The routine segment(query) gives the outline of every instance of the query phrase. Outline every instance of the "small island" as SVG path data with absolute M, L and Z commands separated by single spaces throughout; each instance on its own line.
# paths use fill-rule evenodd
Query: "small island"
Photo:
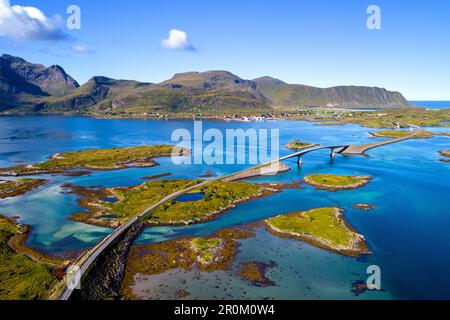
M 137 167 L 150 167 L 158 165 L 153 160 L 154 158 L 168 156 L 189 154 L 188 150 L 168 145 L 154 145 L 152 146 L 143 146 L 123 148 L 101 149 L 92 149 L 73 152 L 61 153 L 52 155 L 48 161 L 42 163 L 5 168 L 0 168 L 0 175 L 7 176 L 17 176 L 41 174 L 56 173 L 65 173 L 70 170 L 78 169 L 85 170 L 113 170 Z
M 380 130 L 378 131 L 370 132 L 371 135 L 375 137 L 386 138 L 395 138 L 393 139 L 401 138 L 405 138 L 412 135 L 414 132 L 407 130 Z M 411 137 L 411 138 L 418 139 L 423 139 L 430 138 L 434 136 L 434 133 L 425 131 L 424 131 L 418 133 Z
M 439 152 L 441 156 L 450 158 L 450 150 L 443 150 L 439 151 Z
M 18 179 L 16 180 L 0 180 L 0 199 L 22 195 L 26 193 L 36 189 L 45 184 L 48 180 L 38 179 Z
M 352 208 L 364 211 L 369 211 L 374 209 L 375 207 L 374 205 L 368 204 L 356 204 L 352 206 L 354 207 Z
M 362 187 L 370 183 L 372 177 L 368 176 L 354 176 L 346 175 L 324 174 L 311 174 L 303 179 L 305 183 L 314 187 L 315 188 L 330 191 L 348 190 L 355 189 Z
M 325 208 L 319 208 L 307 211 L 296 212 L 279 216 L 265 220 L 266 227 L 273 235 L 297 239 L 328 250 L 345 255 L 353 256 L 357 256 L 370 253 L 363 236 L 355 231 L 346 221 L 342 210 L 336 207 L 327 207 Z
M 298 141 L 294 141 L 289 143 L 285 146 L 285 148 L 295 150 L 299 150 L 311 147 L 317 146 L 317 144 L 306 142 Z

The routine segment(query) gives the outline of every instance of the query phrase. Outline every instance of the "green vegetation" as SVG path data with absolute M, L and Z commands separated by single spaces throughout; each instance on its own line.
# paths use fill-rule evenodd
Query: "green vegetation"
M 198 183 L 198 181 L 188 180 L 157 180 L 147 182 L 137 186 L 131 187 L 104 188 L 100 189 L 96 188 L 90 188 L 68 185 L 64 186 L 79 197 L 78 203 L 81 207 L 86 208 L 89 212 L 80 212 L 76 213 L 72 216 L 72 220 L 79 221 L 86 223 L 116 228 L 122 223 L 148 209 L 151 205 L 155 204 L 167 196 L 177 191 L 185 189 Z M 105 198 L 116 198 L 118 201 L 113 203 L 102 200 Z
M 190 180 L 163 180 L 159 181 L 151 181 L 135 187 L 129 188 L 118 188 L 113 191 L 118 200 L 116 203 L 104 203 L 107 209 L 105 212 L 106 215 L 111 214 L 127 218 L 136 216 L 145 210 L 165 197 L 177 191 L 179 191 L 194 185 L 199 182 Z
M 116 227 L 128 219 L 137 215 L 148 209 L 152 205 L 157 203 L 166 196 L 200 183 L 200 181 L 190 180 L 159 180 L 157 181 L 150 181 L 135 187 L 124 187 L 92 190 L 87 188 L 71 186 L 72 192 L 82 197 L 79 201 L 80 206 L 86 208 L 90 212 L 80 212 L 73 215 L 73 220 L 104 226 Z M 233 207 L 236 203 L 257 197 L 267 192 L 273 192 L 261 185 L 242 182 L 228 182 L 216 181 L 190 191 L 194 193 L 203 193 L 204 197 L 200 200 L 196 201 L 178 202 L 174 199 L 163 204 L 150 212 L 146 218 L 148 224 L 188 224 L 207 220 L 213 216 Z M 113 203 L 101 200 L 106 197 L 114 197 L 118 201 Z
M 193 248 L 198 254 L 202 261 L 205 261 L 206 263 L 211 262 L 214 258 L 218 249 L 220 249 L 220 245 L 222 244 L 222 240 L 218 238 L 196 238 L 192 240 L 191 239 L 191 243 Z
M 405 128 L 409 128 L 409 123 L 421 127 L 441 127 L 450 126 L 450 109 L 428 109 L 412 106 L 407 108 L 393 109 L 389 109 L 370 111 L 330 108 L 304 108 L 291 112 L 285 117 L 291 119 L 305 120 L 319 122 L 319 124 L 326 124 L 338 121 L 342 123 L 353 123 L 372 128 L 397 128 L 399 124 Z
M 332 191 L 349 189 L 353 189 L 361 187 L 369 183 L 372 177 L 364 176 L 352 176 L 346 175 L 324 174 L 312 174 L 304 178 L 304 181 L 308 184 L 316 188 L 328 190 Z
M 24 179 L 18 179 L 16 180 L 0 180 L 0 199 L 10 197 L 18 196 L 37 188 L 47 182 L 46 180 Z
M 383 130 L 379 131 L 371 132 L 372 135 L 376 137 L 393 138 L 402 138 L 407 137 L 413 134 L 414 132 L 407 130 Z M 414 135 L 414 138 L 417 139 L 429 138 L 433 136 L 433 133 L 424 131 Z
M 380 128 L 391 128 L 396 127 L 396 123 L 407 124 L 405 123 L 412 124 L 422 127 L 430 127 L 449 126 L 450 116 L 450 109 L 430 110 L 419 108 L 403 108 L 405 109 L 383 110 L 367 112 L 361 112 L 351 111 L 347 112 L 340 117 L 341 121 L 348 122 L 357 123 L 367 127 Z
M 172 146 L 164 145 L 156 145 L 154 146 L 143 146 L 124 148 L 102 149 L 93 149 L 74 152 L 70 152 L 53 155 L 50 160 L 42 163 L 26 166 L 21 166 L 10 168 L 6 168 L 0 169 L 0 172 L 5 171 L 12 172 L 16 175 L 34 174 L 60 172 L 65 170 L 76 169 L 84 169 L 103 170 L 118 169 L 130 167 L 147 166 L 154 166 L 153 158 L 164 156 L 169 156 L 173 153 L 180 154 L 187 151 Z
M 20 232 L 20 228 L 7 218 L 0 216 L 0 300 L 23 300 L 42 299 L 46 298 L 48 290 L 57 282 L 52 273 L 52 268 L 34 262 L 24 255 L 14 252 L 8 245 L 9 240 Z
M 288 143 L 285 147 L 285 148 L 290 149 L 298 150 L 311 147 L 316 146 L 316 144 L 310 143 L 308 142 L 295 141 Z
M 360 245 L 361 241 L 364 242 L 363 237 L 355 232 L 347 225 L 339 208 L 333 207 L 319 208 L 303 212 L 297 212 L 268 219 L 266 221 L 271 231 L 274 231 L 276 235 L 286 235 L 296 237 L 307 242 L 336 251 L 349 254 L 353 254 L 365 251 Z
M 192 192 L 200 192 L 204 194 L 204 198 L 198 201 L 180 202 L 169 202 L 155 209 L 150 215 L 149 222 L 154 223 L 167 223 L 171 224 L 186 223 L 192 223 L 209 219 L 213 215 L 218 214 L 233 207 L 235 203 L 259 196 L 262 190 L 260 185 L 243 182 L 227 182 L 215 181 Z

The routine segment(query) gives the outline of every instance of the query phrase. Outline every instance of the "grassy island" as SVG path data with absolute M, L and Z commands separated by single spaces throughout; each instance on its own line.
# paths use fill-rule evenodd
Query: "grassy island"
M 299 150 L 311 147 L 317 146 L 317 144 L 306 142 L 298 141 L 294 141 L 289 143 L 285 146 L 285 148 L 295 150 Z
M 371 132 L 370 134 L 376 137 L 389 138 L 402 138 L 407 137 L 413 134 L 414 133 L 408 130 L 381 130 L 379 131 Z M 412 138 L 417 139 L 424 139 L 433 137 L 434 134 L 431 132 L 424 131 L 419 133 Z
M 312 186 L 316 188 L 330 191 L 347 190 L 354 189 L 362 187 L 366 185 L 370 182 L 372 178 L 368 176 L 352 176 L 346 175 L 324 174 L 313 174 L 308 176 L 303 179 L 307 184 Z
M 9 197 L 13 197 L 21 195 L 33 190 L 41 186 L 47 182 L 47 180 L 39 179 L 18 179 L 16 180 L 0 180 L 0 199 Z
M 139 214 L 168 195 L 195 185 L 200 182 L 195 180 L 162 180 L 147 182 L 138 186 L 101 189 L 67 186 L 71 192 L 80 196 L 79 200 L 80 206 L 86 208 L 89 212 L 80 212 L 73 215 L 72 220 L 103 226 L 117 227 L 129 219 Z M 150 212 L 146 219 L 147 224 L 158 224 L 175 225 L 190 224 L 207 221 L 233 207 L 238 203 L 252 200 L 278 191 L 289 186 L 273 184 L 264 185 L 233 181 L 216 181 L 191 191 L 191 193 L 203 193 L 203 198 L 199 200 L 182 202 L 174 199 L 163 204 Z M 107 202 L 105 198 L 115 199 L 115 202 Z
M 345 220 L 342 210 L 335 207 L 328 207 L 326 208 L 320 208 L 302 212 L 296 212 L 280 216 L 265 220 L 268 230 L 273 234 L 277 236 L 288 237 L 298 239 L 328 250 L 346 255 L 355 256 L 362 254 L 368 254 L 369 251 L 365 243 L 364 237 L 356 232 Z
M 22 228 L 6 217 L 0 216 L 0 300 L 24 300 L 45 299 L 49 291 L 56 282 L 56 279 L 52 272 L 52 268 L 35 262 L 23 254 L 15 252 L 10 246 L 11 240 L 22 232 Z
M 50 160 L 42 163 L 0 169 L 0 174 L 17 176 L 26 175 L 52 173 L 60 173 L 68 170 L 77 169 L 102 170 L 111 170 L 128 168 L 133 167 L 149 167 L 157 165 L 152 159 L 159 157 L 170 156 L 173 154 L 187 154 L 187 150 L 167 145 L 157 145 L 153 146 L 143 146 L 124 148 L 100 149 L 94 149 L 56 154 L 50 157 Z

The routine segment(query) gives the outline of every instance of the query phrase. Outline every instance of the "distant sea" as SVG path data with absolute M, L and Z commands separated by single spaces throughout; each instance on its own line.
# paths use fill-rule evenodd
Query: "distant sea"
M 450 101 L 408 101 L 412 104 L 420 106 L 427 108 L 434 109 L 445 109 L 450 108 Z

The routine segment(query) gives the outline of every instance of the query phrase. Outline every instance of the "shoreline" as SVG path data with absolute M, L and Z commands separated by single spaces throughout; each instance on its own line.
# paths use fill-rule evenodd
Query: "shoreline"
M 406 112 L 403 118 L 409 119 L 402 122 L 415 122 L 409 120 L 418 118 L 413 116 L 416 113 L 425 113 L 425 119 L 414 124 L 424 127 L 450 127 L 450 124 L 445 122 L 450 120 L 447 114 L 450 110 L 450 108 L 438 109 L 417 108 L 413 105 L 409 105 L 401 108 L 390 107 L 379 108 L 368 110 L 361 108 L 355 108 L 317 107 L 311 108 L 306 107 L 300 110 L 294 110 L 293 108 L 279 109 L 272 109 L 264 111 L 252 113 L 238 112 L 234 114 L 208 115 L 198 115 L 190 113 L 180 114 L 157 114 L 151 115 L 143 113 L 115 115 L 97 114 L 88 112 L 84 113 L 69 112 L 37 113 L 32 112 L 0 113 L 0 117 L 23 116 L 50 116 L 73 117 L 82 117 L 96 119 L 107 119 L 118 120 L 123 119 L 165 121 L 172 120 L 201 120 L 227 122 L 252 122 L 289 120 L 296 121 L 306 121 L 320 124 L 329 125 L 334 122 L 338 125 L 355 124 L 368 128 L 393 128 L 392 122 L 398 112 Z M 436 113 L 443 114 L 445 119 L 438 121 L 432 121 L 430 120 Z
M 63 259 L 41 251 L 33 247 L 27 245 L 26 242 L 29 236 L 32 231 L 32 226 L 20 224 L 13 222 L 18 226 L 19 230 L 16 234 L 9 239 L 8 243 L 9 247 L 17 253 L 27 256 L 28 258 L 37 263 L 50 266 L 57 268 L 64 268 L 68 266 L 71 262 L 71 260 Z M 11 222 L 15 220 L 10 219 Z

